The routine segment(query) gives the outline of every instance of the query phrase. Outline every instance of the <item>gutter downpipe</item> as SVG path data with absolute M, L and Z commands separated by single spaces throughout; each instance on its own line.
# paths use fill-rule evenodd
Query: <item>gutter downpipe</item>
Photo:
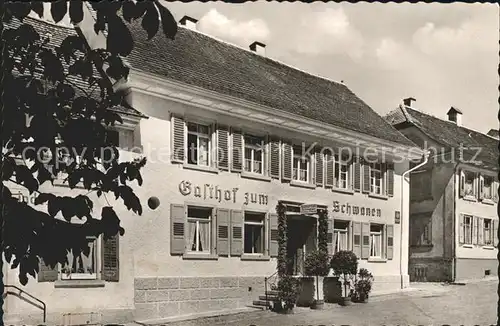
M 401 228 L 400 237 L 400 271 L 401 285 L 401 289 L 404 289 L 403 266 L 402 261 L 403 263 L 403 235 L 404 209 L 404 183 L 406 175 L 428 163 L 429 156 L 430 152 L 426 151 L 424 154 L 424 161 L 416 166 L 404 172 L 403 172 L 401 180 L 401 219 L 400 230 Z M 408 220 L 409 222 L 410 217 L 409 215 Z

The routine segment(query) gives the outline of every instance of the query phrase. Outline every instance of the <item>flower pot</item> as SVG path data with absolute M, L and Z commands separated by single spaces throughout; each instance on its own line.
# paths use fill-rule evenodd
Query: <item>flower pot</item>
M 313 303 L 312 303 L 310 308 L 316 310 L 322 310 L 324 307 L 324 301 L 322 300 L 314 300 Z
M 339 303 L 342 306 L 348 306 L 352 304 L 351 299 L 350 297 L 341 297 Z
M 368 301 L 368 295 L 365 293 L 360 293 L 358 298 L 358 302 L 361 303 L 367 303 Z

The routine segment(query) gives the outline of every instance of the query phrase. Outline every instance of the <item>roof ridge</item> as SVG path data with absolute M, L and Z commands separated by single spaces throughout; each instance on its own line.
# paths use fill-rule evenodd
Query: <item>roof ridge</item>
M 315 74 L 276 59 L 266 56 L 261 55 L 251 50 L 237 44 L 232 43 L 210 34 L 208 34 L 197 29 L 195 30 L 189 28 L 182 25 L 178 24 L 178 26 L 188 31 L 194 32 L 210 38 L 214 40 L 250 53 L 260 58 L 267 60 L 272 61 L 279 64 L 293 69 L 300 72 L 311 76 L 317 78 L 325 80 L 329 82 L 333 83 L 347 87 L 344 83 L 322 76 Z

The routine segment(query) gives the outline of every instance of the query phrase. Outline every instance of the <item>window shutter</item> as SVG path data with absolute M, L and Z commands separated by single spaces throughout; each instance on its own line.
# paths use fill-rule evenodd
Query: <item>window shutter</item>
M 290 181 L 292 177 L 292 147 L 291 145 L 287 143 L 283 143 L 283 156 L 282 163 L 283 161 L 282 171 L 283 175 L 282 176 L 283 180 L 285 180 Z
M 39 271 L 37 276 L 38 280 L 38 282 L 53 282 L 57 280 L 58 278 L 58 271 L 57 266 L 59 265 L 56 265 L 54 269 L 51 268 L 45 264 L 42 258 L 38 258 L 40 259 L 39 266 Z
M 277 257 L 278 255 L 278 215 L 274 213 L 270 213 L 272 214 L 269 214 L 270 224 L 269 231 L 270 229 L 269 248 L 270 256 L 273 257 Z
M 484 241 L 483 237 L 484 231 L 484 219 L 477 217 L 478 223 L 477 221 L 478 226 L 477 231 L 477 241 L 478 245 L 484 245 Z
M 462 244 L 463 244 L 465 240 L 464 239 L 464 216 L 465 215 L 461 214 L 459 216 L 459 243 Z
M 472 229 L 472 244 L 478 244 L 478 217 L 476 216 L 472 216 Z
M 361 249 L 362 238 L 361 229 L 361 223 L 359 222 L 353 222 L 353 252 L 359 260 L 361 257 L 362 250 Z
M 280 177 L 280 144 L 279 140 L 273 139 L 271 139 L 270 144 L 270 151 L 269 156 L 270 164 L 270 172 L 269 172 L 271 177 L 279 179 Z
M 333 243 L 333 234 L 334 220 L 332 219 L 328 219 L 327 241 L 328 249 L 328 253 L 329 255 L 333 255 L 334 252 L 333 251 L 334 248 Z
M 240 172 L 242 171 L 243 159 L 243 137 L 242 133 L 233 129 L 232 132 L 232 136 L 231 157 L 232 159 L 231 170 L 236 172 Z
M 483 175 L 479 174 L 479 183 L 478 192 L 479 198 L 480 200 L 484 199 L 484 179 Z
M 360 191 L 361 189 L 361 165 L 360 158 L 358 157 L 354 157 L 353 160 L 353 190 L 356 191 Z
M 217 227 L 216 239 L 217 242 L 216 251 L 219 256 L 229 256 L 229 222 L 230 215 L 229 217 L 230 212 L 228 209 L 218 208 L 216 212 L 216 223 Z
M 362 236 L 361 255 L 361 259 L 368 259 L 370 255 L 370 223 L 362 223 L 362 229 L 361 227 Z
M 496 181 L 494 181 L 492 185 L 493 189 L 493 197 L 492 195 L 494 202 L 498 202 L 498 189 L 499 183 Z
M 217 156 L 217 165 L 219 169 L 225 170 L 229 170 L 229 132 L 227 128 L 222 126 L 218 126 L 217 131 L 217 147 L 218 147 L 216 152 Z
M 386 168 L 387 166 L 387 188 L 386 186 L 387 192 L 387 196 L 392 197 L 394 196 L 394 164 L 392 163 L 387 163 Z
M 498 220 L 492 220 L 493 234 L 493 242 L 495 247 L 499 246 L 498 245 L 499 240 L 498 233 Z
M 369 193 L 370 191 L 370 167 L 369 163 L 365 160 L 363 158 L 362 163 L 363 170 L 362 174 L 363 178 L 362 176 L 363 183 L 362 181 L 362 192 L 365 193 Z
M 173 152 L 172 157 L 172 161 L 178 163 L 183 163 L 185 160 L 185 149 L 186 145 L 185 136 L 185 126 L 184 121 L 181 117 L 172 116 L 172 122 L 171 120 L 172 128 L 172 146 Z
M 324 164 L 326 165 L 325 187 L 333 187 L 334 183 L 334 157 L 332 153 L 328 152 L 329 153 L 325 153 L 325 160 Z
M 170 210 L 171 218 L 170 218 L 171 222 L 170 229 L 171 227 L 170 242 L 170 254 L 175 255 L 184 254 L 186 245 L 185 233 L 186 229 L 186 214 L 184 205 L 171 204 L 171 212 Z
M 389 260 L 393 259 L 393 249 L 394 243 L 393 245 L 394 239 L 394 226 L 392 225 L 386 225 L 386 256 Z
M 230 252 L 231 256 L 239 256 L 242 254 L 243 250 L 243 211 L 239 210 L 232 210 L 230 215 L 231 219 L 230 223 L 231 225 L 231 243 Z
M 315 154 L 316 162 L 315 172 L 316 176 L 316 185 L 321 186 L 323 186 L 324 182 L 324 154 L 318 149 Z
M 102 237 L 102 272 L 101 270 L 103 280 L 113 282 L 119 282 L 119 239 L 120 235 L 116 233 L 116 235 L 106 240 Z
M 465 175 L 463 171 L 464 170 L 460 170 L 459 175 L 459 195 L 460 197 L 464 197 L 464 193 L 465 179 Z

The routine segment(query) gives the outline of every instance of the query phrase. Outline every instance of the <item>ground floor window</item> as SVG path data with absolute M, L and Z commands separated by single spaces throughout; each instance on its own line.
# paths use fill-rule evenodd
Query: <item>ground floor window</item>
M 261 213 L 245 212 L 244 223 L 244 253 L 249 254 L 264 254 L 265 246 L 265 213 Z
M 334 232 L 333 236 L 334 236 L 333 240 L 334 246 L 334 253 L 344 250 L 349 250 L 348 242 L 349 236 L 349 222 L 347 221 L 339 221 L 335 220 L 334 223 Z
M 88 256 L 82 251 L 79 255 L 75 255 L 71 250 L 67 255 L 68 263 L 62 266 L 61 267 L 61 279 L 65 280 L 84 279 L 97 279 L 97 244 L 98 242 L 96 237 L 87 237 L 88 250 L 89 250 Z
M 382 250 L 383 246 L 383 226 L 381 225 L 375 224 L 371 224 L 370 227 L 370 257 L 378 258 L 382 258 L 383 256 Z
M 187 239 L 188 243 L 188 250 L 192 252 L 208 253 L 210 252 L 211 236 L 212 208 L 196 207 L 192 206 L 188 206 L 187 213 L 188 231 L 188 235 Z

